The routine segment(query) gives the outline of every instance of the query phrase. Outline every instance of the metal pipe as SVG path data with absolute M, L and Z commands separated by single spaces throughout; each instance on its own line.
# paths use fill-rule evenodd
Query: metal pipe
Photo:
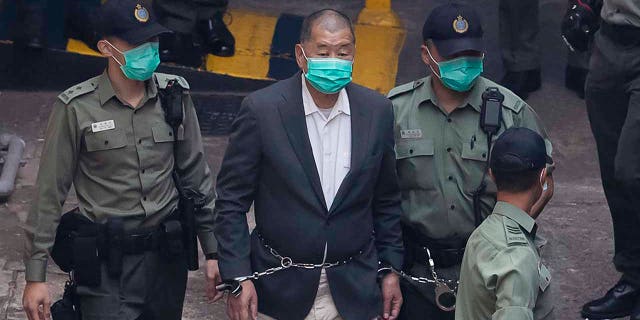
M 0 176 L 0 199 L 9 197 L 14 190 L 15 186 L 15 180 L 20 166 L 21 160 L 25 147 L 25 142 L 17 136 L 8 134 L 0 134 L 0 149 L 8 148 Z

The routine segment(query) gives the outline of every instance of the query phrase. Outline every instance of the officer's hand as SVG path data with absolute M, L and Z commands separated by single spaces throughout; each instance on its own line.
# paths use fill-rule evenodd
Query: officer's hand
M 25 288 L 23 298 L 23 307 L 29 320 L 51 320 L 51 315 L 50 311 L 51 301 L 48 288 L 46 282 L 34 282 L 28 281 Z
M 258 297 L 253 282 L 250 280 L 241 282 L 242 290 L 240 296 L 236 297 L 232 295 L 229 295 L 227 301 L 227 316 L 232 320 L 256 320 L 258 311 Z
M 208 302 L 212 303 L 220 300 L 223 296 L 223 292 L 217 290 L 216 286 L 222 282 L 218 266 L 218 260 L 207 260 L 206 263 L 205 273 L 206 279 L 206 294 Z
M 384 305 L 382 318 L 386 320 L 392 320 L 397 318 L 399 314 L 403 301 L 403 300 L 400 288 L 400 284 L 399 276 L 394 273 L 389 273 L 382 278 L 382 283 L 383 307 Z

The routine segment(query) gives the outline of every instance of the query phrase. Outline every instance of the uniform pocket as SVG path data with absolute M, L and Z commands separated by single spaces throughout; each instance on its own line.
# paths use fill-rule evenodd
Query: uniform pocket
M 89 132 L 85 134 L 84 139 L 87 152 L 103 151 L 104 150 L 116 149 L 124 147 L 127 145 L 127 141 L 125 133 L 117 128 L 112 130 L 97 132 L 98 133 Z
M 174 137 L 173 129 L 167 124 L 159 124 L 152 127 L 152 134 L 154 142 L 157 143 L 172 142 L 175 140 Z
M 399 142 L 396 146 L 396 156 L 398 173 L 401 189 L 433 189 L 436 176 L 434 161 L 434 153 L 435 149 L 433 139 L 419 139 Z

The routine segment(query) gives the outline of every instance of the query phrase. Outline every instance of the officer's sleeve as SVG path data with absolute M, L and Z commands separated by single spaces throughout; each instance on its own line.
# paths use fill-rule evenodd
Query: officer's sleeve
M 250 248 L 249 233 L 246 216 L 252 204 L 257 187 L 260 170 L 259 164 L 261 160 L 262 146 L 259 122 L 253 110 L 253 103 L 250 95 L 243 101 L 236 117 L 232 125 L 229 141 L 217 180 L 217 197 L 215 209 L 216 215 L 215 235 L 218 241 L 219 265 L 222 278 L 228 280 L 251 275 Z
M 394 134 L 394 118 L 392 104 L 389 102 L 382 114 L 382 124 L 379 128 L 383 146 L 382 159 L 380 169 L 375 187 L 373 205 L 375 240 L 380 262 L 387 264 L 393 267 L 397 270 L 401 270 L 403 262 L 403 246 L 400 222 L 402 210 L 401 209 L 401 197 L 396 168 L 396 156 L 394 147 L 395 143 Z
M 553 160 L 553 146 L 549 137 L 542 122 L 536 112 L 526 103 L 514 120 L 514 125 L 517 127 L 525 127 L 537 132 L 544 138 L 548 156 Z M 547 166 L 548 171 L 552 173 L 555 168 L 555 161 L 553 163 Z
M 534 254 L 530 248 L 524 246 L 510 247 L 497 254 L 489 265 L 480 268 L 492 273 L 490 282 L 494 282 L 496 299 L 495 312 L 492 316 L 491 320 L 533 320 L 533 309 L 535 305 L 538 293 L 539 283 L 538 263 Z
M 203 196 L 205 201 L 203 210 L 196 212 L 196 221 L 198 232 L 198 237 L 203 251 L 205 255 L 217 252 L 217 243 L 214 236 L 214 211 L 215 193 L 213 185 L 213 180 L 211 171 L 206 161 L 200 129 L 197 116 L 193 102 L 190 96 L 186 97 L 184 110 L 185 114 L 183 123 L 184 131 L 184 141 L 178 144 L 176 164 L 178 166 L 181 183 L 184 188 L 196 191 L 199 195 Z
M 56 231 L 62 212 L 62 207 L 67 197 L 75 173 L 81 138 L 73 108 L 67 106 L 60 101 L 56 101 L 49 119 L 45 137 L 45 141 L 40 161 L 35 198 L 24 226 L 25 234 L 25 245 L 24 260 L 26 271 L 26 281 L 46 282 L 46 271 L 49 251 L 53 245 Z

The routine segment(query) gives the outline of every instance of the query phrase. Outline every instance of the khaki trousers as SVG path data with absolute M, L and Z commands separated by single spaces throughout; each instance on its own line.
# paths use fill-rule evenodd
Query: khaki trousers
M 326 273 L 323 268 L 321 275 L 317 294 L 310 312 L 306 317 L 305 320 L 342 320 L 334 303 L 330 290 Z M 275 319 L 263 314 L 259 314 L 258 319 L 261 320 L 277 320 Z

